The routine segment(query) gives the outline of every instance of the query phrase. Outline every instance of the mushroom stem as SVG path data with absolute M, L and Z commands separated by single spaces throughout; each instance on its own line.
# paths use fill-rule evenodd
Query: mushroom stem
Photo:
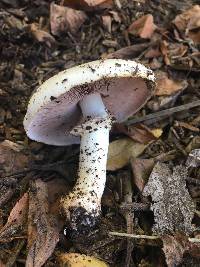
M 98 93 L 92 93 L 94 94 L 87 95 L 79 102 L 80 108 L 81 106 L 82 113 L 85 118 L 90 117 L 94 118 L 95 117 L 102 117 L 102 118 L 107 116 L 108 115 L 105 107 L 100 94 Z
M 67 197 L 63 199 L 63 206 L 71 225 L 74 230 L 82 231 L 86 227 L 93 227 L 96 223 L 101 211 L 101 198 L 104 190 L 106 179 L 106 168 L 109 140 L 109 133 L 112 121 L 106 110 L 100 95 L 96 93 L 85 97 L 80 104 L 83 114 L 87 119 L 85 123 L 81 125 L 81 129 L 77 128 L 73 130 L 74 135 L 78 132 L 81 136 L 81 138 L 79 168 L 78 179 L 76 184 L 72 192 Z M 80 226 L 82 229 L 78 229 Z

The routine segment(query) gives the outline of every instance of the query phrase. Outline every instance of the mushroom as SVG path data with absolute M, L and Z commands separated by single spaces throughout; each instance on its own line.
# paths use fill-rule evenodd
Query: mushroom
M 24 127 L 29 138 L 44 143 L 54 145 L 68 145 L 80 143 L 80 153 L 78 179 L 72 192 L 61 200 L 61 204 L 65 214 L 73 229 L 79 231 L 86 228 L 94 226 L 101 213 L 101 198 L 103 193 L 106 180 L 106 165 L 109 142 L 109 133 L 113 121 L 122 122 L 142 107 L 151 96 L 155 81 L 154 75 L 152 71 L 141 64 L 135 62 L 130 60 L 114 59 L 108 59 L 104 60 L 99 60 L 80 65 L 60 72 L 46 81 L 35 91 L 30 100 L 24 122 Z

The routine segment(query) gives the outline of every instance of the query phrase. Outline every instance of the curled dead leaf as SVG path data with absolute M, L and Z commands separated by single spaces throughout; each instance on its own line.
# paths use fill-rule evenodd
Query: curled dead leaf
M 188 47 L 185 45 L 181 43 L 167 43 L 169 42 L 165 41 L 166 40 L 162 41 L 160 46 L 160 50 L 163 56 L 165 64 L 168 65 L 175 65 L 177 61 L 182 59 L 182 58 L 188 51 Z
M 113 131 L 117 133 L 122 133 L 128 136 L 135 141 L 143 144 L 147 144 L 159 138 L 162 134 L 162 129 L 151 129 L 146 126 L 142 124 L 132 125 L 127 126 L 123 124 L 115 124 L 114 128 L 113 126 Z
M 50 208 L 48 200 L 48 191 L 47 184 L 38 178 L 37 180 L 32 182 L 29 197 L 29 203 L 28 226 L 28 253 L 26 261 L 26 267 L 40 267 L 43 265 L 53 252 L 57 243 L 59 240 L 59 227 L 57 223 L 56 217 L 50 213 Z
M 183 263 L 183 267 L 185 265 L 183 261 L 185 255 L 189 255 L 193 257 L 194 258 L 199 259 L 200 257 L 200 246 L 198 242 L 197 243 L 189 242 L 191 241 L 187 239 L 189 238 L 183 234 L 179 233 L 174 234 L 176 235 L 165 235 L 161 237 L 161 238 L 163 242 L 163 246 L 162 250 L 164 251 L 167 264 L 169 267 L 180 266 L 179 264 Z M 188 266 L 190 265 L 185 264 Z M 193 265 L 196 266 L 196 264 Z
M 177 92 L 177 91 L 184 90 L 187 86 L 188 85 L 186 80 L 179 81 L 172 79 L 168 77 L 167 73 L 159 71 L 156 76 L 157 78 L 157 84 L 156 88 L 155 95 L 159 96 L 166 95 L 171 95 Z
M 190 248 L 190 244 L 187 237 L 178 233 L 177 234 L 173 236 L 167 235 L 162 236 L 163 246 L 162 250 L 163 250 L 165 255 L 167 266 L 170 267 L 178 266 L 181 263 L 183 259 L 183 254 Z
M 128 29 L 128 33 L 138 36 L 142 38 L 151 38 L 156 28 L 155 24 L 154 23 L 153 16 L 150 14 L 148 14 L 141 17 L 135 21 L 130 25 Z
M 5 174 L 10 174 L 23 169 L 28 165 L 29 157 L 23 154 L 21 151 L 23 148 L 23 146 L 19 145 L 8 140 L 6 140 L 1 143 L 0 144 L 0 173 Z
M 88 10 L 101 9 L 108 8 L 112 7 L 113 3 L 113 0 L 64 0 L 62 1 L 63 5 L 68 6 L 72 8 L 84 10 Z
M 108 265 L 104 262 L 103 261 L 91 256 L 87 256 L 83 254 L 73 253 L 63 253 L 58 256 L 59 261 L 61 267 L 67 266 L 65 267 L 108 267 Z
M 173 22 L 180 31 L 184 31 L 186 29 L 189 22 L 192 18 L 196 17 L 197 14 L 200 14 L 200 7 L 199 5 L 195 5 L 193 6 L 189 9 L 178 15 L 176 17 Z
M 197 44 L 199 44 L 200 42 L 200 5 L 194 5 L 189 9 L 178 15 L 176 17 L 173 22 L 179 30 L 180 31 L 190 38 Z
M 51 3 L 50 8 L 50 21 L 51 31 L 53 35 L 60 36 L 60 34 L 65 33 L 69 31 L 73 34 L 75 34 L 87 18 L 86 14 L 83 11 L 75 10 L 71 8 L 63 6 L 60 6 L 53 3 Z
M 28 193 L 25 193 L 15 205 L 11 211 L 6 224 L 5 225 L 0 231 L 0 242 L 9 242 L 13 240 L 17 235 L 18 237 L 20 230 L 21 232 L 23 228 L 24 229 L 27 218 L 28 212 Z
M 129 138 L 124 138 L 117 140 L 110 143 L 109 148 L 108 154 L 107 169 L 113 171 L 121 168 L 127 165 L 128 164 L 131 157 L 137 157 L 142 154 L 147 145 L 135 142 Z
M 144 43 L 142 44 L 138 44 L 130 46 L 125 47 L 118 50 L 114 52 L 107 55 L 106 58 L 116 58 L 129 59 L 133 59 L 135 57 L 139 56 L 139 54 L 145 50 L 149 45 L 150 44 Z
M 148 180 L 150 174 L 152 170 L 155 163 L 155 160 L 153 159 L 143 159 L 133 158 L 130 160 L 133 174 L 133 181 L 134 183 L 140 191 L 141 192 L 143 191 L 144 187 Z
M 50 48 L 55 46 L 56 42 L 56 41 L 52 35 L 46 31 L 39 29 L 39 27 L 36 23 L 32 23 L 29 28 L 31 33 L 35 39 L 39 42 L 44 43 Z

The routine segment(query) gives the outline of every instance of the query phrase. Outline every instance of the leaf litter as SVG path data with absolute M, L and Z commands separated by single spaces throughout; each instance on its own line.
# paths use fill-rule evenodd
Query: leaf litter
M 149 178 L 148 182 L 145 187 L 143 191 L 143 195 L 146 196 L 151 195 L 153 203 L 151 209 L 154 213 L 154 217 L 155 223 L 153 231 L 163 234 L 165 233 L 182 232 L 186 234 L 189 234 L 195 230 L 191 223 L 194 216 L 195 208 L 194 202 L 192 200 L 186 187 L 187 169 L 182 166 L 178 166 L 174 167 L 172 172 L 167 164 L 157 162 L 154 167 Z
M 188 234 L 199 240 L 198 231 L 193 232 L 193 221 L 197 229 L 200 224 L 199 209 L 199 190 L 198 151 L 193 151 L 200 148 L 199 132 L 200 122 L 198 105 L 188 108 L 188 106 L 199 99 L 199 82 L 198 78 L 199 66 L 199 5 L 194 1 L 146 1 L 87 1 L 74 1 L 68 0 L 51 3 L 44 1 L 16 1 L 4 0 L 0 5 L 2 18 L 0 18 L 1 30 L 0 98 L 1 103 L 0 114 L 0 159 L 1 163 L 0 196 L 1 232 L 4 228 L 4 242 L 0 243 L 1 249 L 0 258 L 2 265 L 25 264 L 27 254 L 29 266 L 57 266 L 56 253 L 77 252 L 98 257 L 112 266 L 165 266 L 160 244 L 154 242 L 154 251 L 148 249 L 152 245 L 151 241 L 139 239 L 137 242 L 109 236 L 107 231 L 128 232 L 127 221 L 131 221 L 135 234 L 151 234 L 152 218 L 148 207 L 158 204 L 157 208 L 169 209 L 168 201 L 150 202 L 147 197 L 142 196 L 142 191 L 157 161 L 167 162 L 167 182 L 160 181 L 161 186 L 173 188 L 170 196 L 176 206 L 167 216 L 168 220 L 158 212 L 157 218 L 168 226 L 163 230 L 161 223 L 157 223 L 157 230 L 168 231 L 161 236 L 168 266 L 191 262 L 189 257 L 199 257 L 198 246 L 189 241 Z M 102 203 L 102 221 L 95 232 L 90 233 L 88 238 L 84 237 L 74 240 L 69 234 L 66 239 L 63 234 L 64 219 L 59 214 L 59 197 L 67 191 L 76 178 L 78 154 L 74 148 L 53 148 L 28 140 L 23 131 L 22 122 L 30 94 L 40 83 L 59 71 L 78 64 L 100 58 L 124 58 L 139 61 L 161 74 L 156 93 L 146 106 L 128 121 L 143 119 L 150 114 L 152 120 L 144 120 L 142 125 L 131 125 L 111 134 L 111 148 L 114 147 L 114 154 L 110 158 L 113 165 L 110 169 L 108 164 L 107 182 Z M 125 179 L 132 169 L 133 173 L 132 178 L 132 199 L 125 198 L 123 188 Z M 25 170 L 30 167 L 34 158 L 37 163 L 33 169 L 28 175 Z M 131 216 L 121 217 L 121 206 L 126 209 L 127 214 L 131 211 Z M 67 170 L 60 172 L 60 161 L 68 156 L 62 167 Z M 165 116 L 157 116 L 154 111 L 165 112 Z M 29 203 L 21 201 L 29 193 Z M 184 173 L 182 182 L 178 177 L 179 173 Z M 179 216 L 177 220 L 171 216 L 176 212 Z M 16 224 L 11 220 L 15 213 Z M 183 231 L 178 235 L 174 229 Z M 175 108 L 168 114 L 168 108 Z M 184 166 L 186 161 L 187 175 Z M 28 236 L 28 247 L 25 242 Z M 20 176 L 14 174 L 20 171 Z M 35 177 L 42 177 L 41 181 Z M 186 204 L 181 206 L 181 201 Z M 181 220 L 182 226 L 178 225 Z

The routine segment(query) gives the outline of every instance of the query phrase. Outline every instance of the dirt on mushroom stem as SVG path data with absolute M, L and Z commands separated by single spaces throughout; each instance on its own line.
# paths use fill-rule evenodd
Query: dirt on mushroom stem
M 72 192 L 67 196 L 62 199 L 61 204 L 68 220 L 73 236 L 87 233 L 89 231 L 97 225 L 101 211 L 101 198 L 104 190 L 106 179 L 106 167 L 108 150 L 109 140 L 109 133 L 113 120 L 108 114 L 102 101 L 100 94 L 95 93 L 87 96 L 79 103 L 83 112 L 83 116 L 87 118 L 85 122 L 79 126 L 73 129 L 72 134 L 79 135 L 81 136 L 81 142 L 79 162 L 78 180 Z

